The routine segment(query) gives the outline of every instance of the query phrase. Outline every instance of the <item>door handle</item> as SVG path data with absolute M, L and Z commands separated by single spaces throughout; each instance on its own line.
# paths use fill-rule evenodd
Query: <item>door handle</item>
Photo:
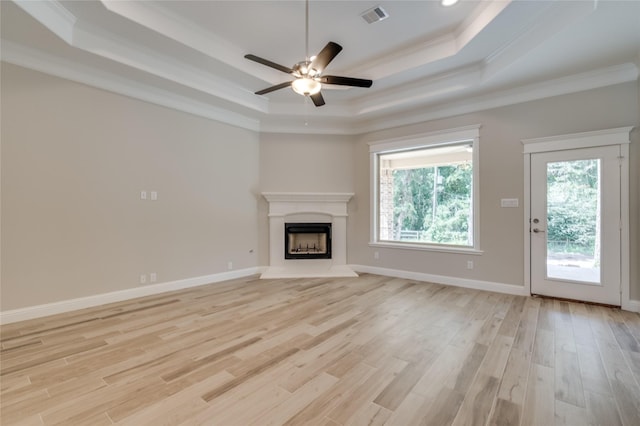
M 543 233 L 546 231 L 542 230 L 538 229 L 539 228 L 534 228 L 533 231 L 535 233 Z

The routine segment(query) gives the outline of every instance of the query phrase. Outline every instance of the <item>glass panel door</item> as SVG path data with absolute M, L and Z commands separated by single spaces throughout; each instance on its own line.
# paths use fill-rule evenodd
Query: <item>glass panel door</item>
M 547 277 L 564 280 L 579 281 L 595 284 L 601 284 L 600 264 L 601 210 L 600 178 L 601 159 L 589 159 L 587 160 L 575 160 L 547 163 L 547 229 L 546 233 L 547 243 Z
M 536 294 L 615 305 L 620 305 L 620 171 L 619 162 L 620 148 L 616 146 L 599 147 L 537 153 L 531 155 L 530 221 L 531 291 Z

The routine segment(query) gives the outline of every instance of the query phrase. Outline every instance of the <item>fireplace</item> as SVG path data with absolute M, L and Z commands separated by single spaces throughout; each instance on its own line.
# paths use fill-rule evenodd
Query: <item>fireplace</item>
M 359 276 L 346 264 L 347 256 L 347 204 L 354 194 L 350 193 L 300 193 L 262 192 L 269 205 L 268 215 L 269 227 L 269 265 L 261 275 L 261 279 L 317 277 L 355 277 Z
M 331 259 L 331 223 L 285 223 L 284 229 L 285 235 L 284 241 L 285 243 L 285 259 Z

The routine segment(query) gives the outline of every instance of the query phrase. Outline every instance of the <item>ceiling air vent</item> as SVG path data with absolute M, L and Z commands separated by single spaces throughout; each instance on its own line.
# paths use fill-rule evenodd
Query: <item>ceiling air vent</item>
M 362 18 L 369 24 L 383 20 L 389 17 L 388 13 L 380 6 L 377 6 L 373 8 L 366 11 L 361 14 Z

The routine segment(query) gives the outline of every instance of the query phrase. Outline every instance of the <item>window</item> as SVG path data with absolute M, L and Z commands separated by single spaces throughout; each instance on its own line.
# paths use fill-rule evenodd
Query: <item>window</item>
M 429 134 L 405 140 L 370 143 L 372 166 L 372 213 L 372 244 L 443 250 L 474 250 L 478 248 L 477 227 L 477 168 L 478 126 Z

